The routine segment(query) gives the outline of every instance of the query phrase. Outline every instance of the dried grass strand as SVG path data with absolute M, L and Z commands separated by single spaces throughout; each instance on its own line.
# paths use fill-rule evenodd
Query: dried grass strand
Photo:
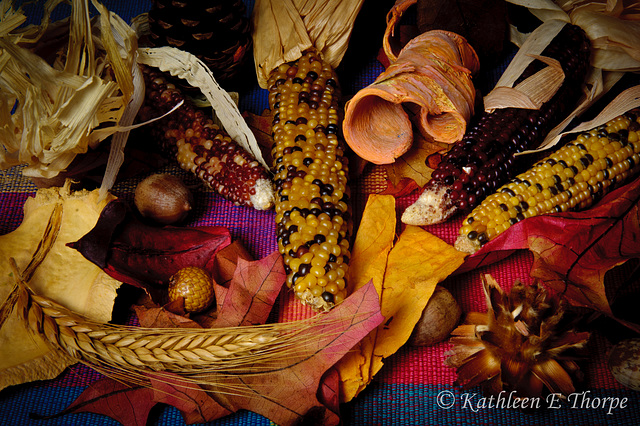
M 247 397 L 253 393 L 249 390 L 269 385 L 251 381 L 252 377 L 277 372 L 314 355 L 317 351 L 317 340 L 325 336 L 303 332 L 318 326 L 327 333 L 331 333 L 333 319 L 324 315 L 292 322 L 250 326 L 206 329 L 178 328 L 147 328 L 106 324 L 87 319 L 50 299 L 34 294 L 22 278 L 19 272 L 15 269 L 16 283 L 20 293 L 15 308 L 33 332 L 41 334 L 54 349 L 61 351 L 97 371 L 124 383 L 150 386 L 150 378 L 160 380 L 188 389 L 204 389 L 210 392 Z M 246 379 L 252 383 L 249 388 L 246 384 Z

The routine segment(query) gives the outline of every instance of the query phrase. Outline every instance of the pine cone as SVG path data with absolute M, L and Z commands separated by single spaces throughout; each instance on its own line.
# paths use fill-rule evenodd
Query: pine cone
M 567 396 L 575 391 L 574 383 L 583 379 L 577 361 L 591 334 L 577 331 L 577 316 L 569 315 L 563 302 L 557 298 L 549 297 L 543 286 L 539 283 L 529 286 L 516 282 L 508 295 L 489 274 L 482 279 L 489 310 L 485 313 L 468 313 L 465 323 L 454 330 L 450 342 L 454 345 L 445 361 L 446 365 L 456 368 L 458 377 L 455 383 L 465 389 L 481 385 L 487 395 L 499 395 L 501 391 L 515 391 L 519 397 L 538 397 L 550 392 Z
M 223 85 L 237 75 L 247 59 L 252 43 L 249 20 L 245 15 L 246 8 L 242 0 L 227 1 L 223 0 L 154 0 L 154 4 L 148 14 L 150 30 L 149 42 L 155 46 L 171 46 L 193 54 L 208 65 L 217 81 Z

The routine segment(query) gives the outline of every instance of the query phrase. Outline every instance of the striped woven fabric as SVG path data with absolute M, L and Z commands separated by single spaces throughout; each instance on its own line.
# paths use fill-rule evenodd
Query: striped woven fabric
M 385 362 L 385 366 L 370 385 L 353 401 L 340 407 L 344 425 L 426 425 L 449 424 L 480 425 L 538 425 L 561 424 L 600 425 L 637 425 L 640 418 L 640 394 L 623 387 L 614 380 L 606 365 L 606 355 L 612 344 L 599 334 L 595 334 L 588 347 L 590 356 L 583 366 L 586 381 L 583 393 L 575 394 L 567 401 L 540 400 L 534 410 L 524 411 L 514 408 L 509 393 L 491 404 L 483 398 L 480 388 L 463 391 L 452 385 L 456 377 L 454 370 L 444 365 L 445 354 L 452 346 L 446 342 L 430 347 L 403 347 Z M 34 421 L 33 415 L 51 415 L 62 411 L 102 375 L 79 364 L 68 369 L 54 380 L 11 387 L 0 392 L 0 425 L 115 425 L 115 421 L 105 416 L 85 413 Z M 200 186 L 196 193 L 196 211 L 189 226 L 212 225 L 228 227 L 234 239 L 239 239 L 255 258 L 260 258 L 276 250 L 274 214 L 236 206 Z M 534 257 L 528 252 L 518 252 L 505 260 L 487 267 L 450 277 L 442 283 L 456 297 L 464 312 L 487 310 L 480 275 L 488 273 L 507 288 L 517 279 L 531 284 L 529 273 Z M 22 207 L 26 199 L 36 192 L 35 184 L 21 175 L 21 167 L 0 171 L 0 234 L 5 234 L 17 228 L 23 217 Z M 362 176 L 353 183 L 355 217 L 361 213 L 368 195 L 386 189 L 384 168 L 368 166 Z M 346 80 L 348 84 L 342 91 L 348 96 L 373 81 L 383 68 L 374 58 Z M 267 107 L 266 92 L 256 86 L 241 94 L 240 110 L 260 114 Z M 108 8 L 127 20 L 150 8 L 150 0 L 127 2 L 113 0 L 104 2 Z M 217 425 L 271 425 L 269 420 L 257 414 L 243 411 L 211 423 Z M 287 292 L 283 292 L 277 304 L 282 319 L 298 318 L 310 314 Z M 186 424 L 176 408 L 163 406 L 152 412 L 150 424 L 174 426 Z M 462 217 L 443 224 L 426 227 L 428 231 L 451 244 L 455 241 Z M 114 186 L 113 193 L 125 199 L 132 199 L 134 187 L 142 177 L 135 177 Z M 396 199 L 399 214 L 418 197 L 418 193 Z M 196 181 L 174 166 L 169 164 L 164 171 L 180 175 L 188 184 Z M 484 79 L 495 81 L 500 74 L 499 68 L 485 72 Z M 623 405 L 612 408 L 613 401 Z M 253 2 L 247 1 L 249 11 Z

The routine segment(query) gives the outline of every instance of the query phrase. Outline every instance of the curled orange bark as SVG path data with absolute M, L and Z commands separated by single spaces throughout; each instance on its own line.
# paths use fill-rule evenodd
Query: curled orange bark
M 475 89 L 470 76 L 479 70 L 479 61 L 475 51 L 462 36 L 448 31 L 434 30 L 415 37 L 402 49 L 397 58 L 372 84 L 362 89 L 347 103 L 343 129 L 345 140 L 358 156 L 376 164 L 389 164 L 406 152 L 413 143 L 413 124 L 427 140 L 452 143 L 463 137 L 468 120 L 474 113 Z

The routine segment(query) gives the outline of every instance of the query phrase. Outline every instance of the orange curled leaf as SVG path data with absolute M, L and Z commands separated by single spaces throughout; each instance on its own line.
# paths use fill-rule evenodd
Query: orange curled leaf
M 462 138 L 468 121 L 473 113 L 476 93 L 470 76 L 479 69 L 477 54 L 464 38 L 452 32 L 433 30 L 415 37 L 405 45 L 395 61 L 368 86 L 358 91 L 349 101 L 346 106 L 343 128 L 345 140 L 357 155 L 375 164 L 389 164 L 408 151 L 414 141 L 414 125 L 425 138 L 449 144 Z M 407 110 L 411 110 L 412 115 L 407 114 Z

